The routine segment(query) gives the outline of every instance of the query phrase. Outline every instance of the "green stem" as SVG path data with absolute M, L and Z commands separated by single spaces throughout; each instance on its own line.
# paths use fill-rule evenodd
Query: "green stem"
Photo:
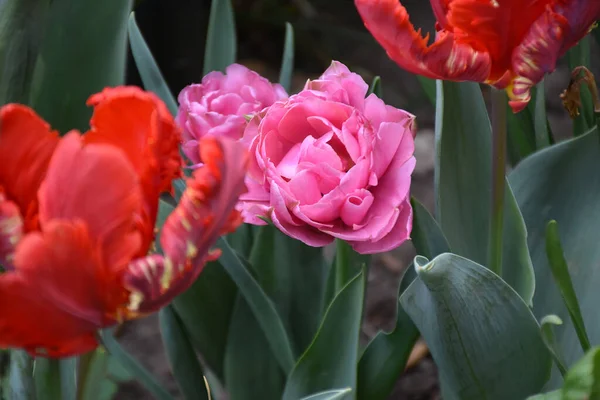
M 10 356 L 9 379 L 9 386 L 7 398 L 17 400 L 33 400 L 36 398 L 35 393 L 35 389 L 33 377 L 33 360 L 25 351 L 19 350 L 12 350 Z
M 336 243 L 335 284 L 336 293 L 338 293 L 353 277 L 350 260 L 350 253 L 352 250 L 348 243 L 340 239 L 336 239 Z
M 491 100 L 492 104 L 492 194 L 490 214 L 490 225 L 488 255 L 488 266 L 490 270 L 501 276 L 502 272 L 502 250 L 504 210 L 505 186 L 506 148 L 507 124 L 507 120 L 505 104 L 506 100 L 505 94 L 501 91 L 493 88 Z

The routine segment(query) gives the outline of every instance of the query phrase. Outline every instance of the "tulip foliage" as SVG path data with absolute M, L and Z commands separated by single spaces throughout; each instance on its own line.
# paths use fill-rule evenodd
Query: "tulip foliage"
M 598 316 L 600 196 L 600 101 L 589 63 L 594 23 L 600 16 L 599 2 L 582 0 L 510 1 L 430 0 L 437 20 L 435 41 L 430 45 L 410 23 L 408 12 L 398 0 L 354 0 L 367 29 L 400 67 L 419 75 L 424 91 L 436 107 L 435 208 L 433 214 L 410 195 L 418 121 L 412 113 L 384 103 L 379 77 L 370 84 L 338 60 L 294 93 L 290 87 L 294 61 L 294 30 L 287 24 L 279 83 L 273 83 L 236 61 L 235 15 L 230 0 L 212 0 L 202 77 L 173 96 L 138 28 L 130 1 L 0 0 L 0 362 L 0 397 L 8 399 L 111 399 L 123 380 L 135 379 L 156 399 L 386 399 L 404 370 L 417 339 L 423 338 L 438 369 L 443 399 L 591 399 L 600 397 L 600 320 Z M 366 345 L 360 339 L 372 255 L 393 250 L 410 239 L 418 254 L 398 283 L 396 323 L 390 332 L 380 331 Z M 178 392 L 170 391 L 118 343 L 119 325 L 158 312 L 162 341 Z M 570 133 L 552 132 L 546 113 L 544 78 L 563 56 L 574 71 L 561 99 L 574 121 L 572 138 L 556 142 Z M 145 87 L 123 86 L 127 42 Z

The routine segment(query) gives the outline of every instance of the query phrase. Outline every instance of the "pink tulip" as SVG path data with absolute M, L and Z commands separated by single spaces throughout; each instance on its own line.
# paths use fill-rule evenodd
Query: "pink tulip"
M 358 253 L 375 253 L 394 249 L 409 238 L 412 225 L 412 210 L 409 200 L 411 174 L 415 165 L 414 152 L 414 115 L 387 105 L 373 93 L 365 98 L 368 86 L 360 76 L 350 72 L 346 66 L 334 61 L 327 71 L 318 79 L 307 83 L 304 90 L 284 101 L 279 101 L 255 115 L 246 128 L 243 139 L 250 148 L 250 166 L 246 181 L 249 191 L 240 197 L 245 222 L 259 225 L 266 224 L 261 218 L 269 219 L 284 233 L 312 246 L 324 246 L 336 238 L 347 241 Z
M 248 118 L 277 101 L 289 97 L 280 84 L 272 84 L 266 79 L 255 72 L 239 64 L 233 64 L 226 68 L 226 74 L 219 72 L 211 72 L 205 76 L 200 84 L 193 84 L 183 89 L 178 96 L 179 108 L 176 121 L 183 131 L 183 150 L 193 163 L 199 163 L 198 144 L 199 140 L 205 136 L 226 137 L 238 140 L 242 137 Z

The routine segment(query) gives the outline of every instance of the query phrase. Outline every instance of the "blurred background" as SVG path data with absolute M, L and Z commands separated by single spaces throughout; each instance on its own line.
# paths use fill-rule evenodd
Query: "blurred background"
M 388 104 L 405 109 L 417 116 L 418 132 L 415 145 L 416 169 L 413 176 L 412 194 L 431 210 L 433 209 L 434 123 L 434 107 L 425 95 L 416 77 L 402 70 L 390 60 L 364 27 L 351 0 L 233 0 L 238 38 L 238 61 L 273 81 L 277 80 L 283 49 L 285 22 L 291 22 L 295 31 L 295 70 L 292 93 L 298 91 L 308 78 L 316 78 L 327 68 L 333 59 L 343 62 L 353 71 L 361 74 L 368 83 L 378 74 L 382 79 L 383 97 Z M 142 0 L 136 2 L 136 16 L 138 24 L 172 91 L 176 95 L 187 85 L 201 81 L 205 37 L 211 0 Z M 367 296 L 367 305 L 362 338 L 364 344 L 381 329 L 389 330 L 395 323 L 397 288 L 399 278 L 414 256 L 414 250 L 409 242 L 393 252 L 376 257 L 370 272 Z M 176 390 L 163 351 L 156 317 L 150 317 L 124 326 L 122 340 L 130 351 L 171 389 Z M 390 400 L 431 400 L 440 398 L 435 365 L 427 355 L 413 365 L 400 377 Z M 546 80 L 549 119 L 554 132 L 571 132 L 571 123 L 560 102 L 559 94 L 568 84 L 568 67 L 563 63 Z M 412 22 L 424 32 L 433 32 L 434 19 L 429 2 L 425 0 L 404 0 L 403 3 L 410 13 Z M 125 382 L 120 388 L 117 399 L 144 399 L 148 396 L 135 382 Z M 130 53 L 128 54 L 127 84 L 143 86 Z

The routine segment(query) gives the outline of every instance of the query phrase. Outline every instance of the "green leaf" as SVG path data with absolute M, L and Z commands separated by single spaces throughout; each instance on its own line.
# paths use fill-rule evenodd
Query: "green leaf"
M 212 71 L 225 71 L 226 67 L 235 62 L 237 49 L 237 44 L 234 14 L 230 0 L 211 0 L 211 6 L 204 59 L 204 76 Z
M 427 98 L 428 98 L 432 105 L 436 106 L 436 80 L 431 79 L 420 75 L 417 75 L 418 80 Z
M 400 305 L 398 300 L 396 324 L 394 330 L 388 333 L 380 331 L 367 346 L 360 358 L 358 366 L 357 399 L 362 400 L 384 400 L 388 398 L 398 378 L 404 369 L 413 347 L 419 336 L 419 332 L 408 315 Z M 410 267 L 405 272 L 400 282 L 398 298 L 416 277 L 415 269 Z
M 273 304 L 257 282 L 243 264 L 237 255 L 224 238 L 220 238 L 217 245 L 222 251 L 219 261 L 235 283 L 240 293 L 244 296 L 268 340 L 270 348 L 285 373 L 289 372 L 293 366 L 294 360 L 290 342 L 282 322 Z
M 552 146 L 531 156 L 518 165 L 509 177 L 530 234 L 528 242 L 535 270 L 537 286 L 544 289 L 536 292 L 534 299 L 534 312 L 538 318 L 554 313 L 564 321 L 564 327 L 557 332 L 556 339 L 567 364 L 571 364 L 582 355 L 579 341 L 560 292 L 554 282 L 547 255 L 545 237 L 547 223 L 552 219 L 557 221 L 565 258 L 568 262 L 569 271 L 579 302 L 583 319 L 589 322 L 587 326 L 591 343 L 600 343 L 600 325 L 598 321 L 598 305 L 600 301 L 600 271 L 597 267 L 600 256 L 598 217 L 600 213 L 600 177 L 598 173 L 600 160 L 600 138 L 596 128 L 584 135 Z M 556 369 L 547 389 L 556 389 L 563 382 Z
M 285 375 L 279 365 L 271 349 L 264 333 L 247 303 L 243 298 L 239 295 L 231 320 L 225 356 L 225 383 L 228 390 L 229 398 L 233 400 L 276 399 L 281 398 L 285 382 Z
M 78 373 L 77 375 L 78 357 L 67 357 L 69 358 L 64 358 L 59 361 L 60 379 L 60 384 L 62 396 L 61 400 L 75 400 L 77 397 L 77 387 Z
M 478 84 L 469 82 L 460 83 L 445 81 L 438 81 L 436 125 L 436 135 L 437 153 L 435 169 L 436 203 L 437 218 L 453 252 L 479 263 L 485 266 L 488 256 L 492 177 L 491 168 L 491 128 L 483 98 Z M 529 305 L 533 296 L 535 284 L 533 269 L 526 242 L 527 234 L 524 222 L 510 187 L 507 182 L 505 198 L 502 267 L 502 276 L 522 297 Z
M 131 10 L 131 0 L 84 1 L 80 0 L 52 0 L 50 11 L 34 73 L 32 85 L 32 106 L 53 128 L 63 133 L 72 129 L 87 130 L 92 109 L 86 106 L 86 101 L 90 95 L 99 92 L 108 86 L 124 84 L 127 38 L 127 19 Z
M 525 400 L 562 400 L 562 391 L 558 390 L 556 391 L 549 392 L 547 393 L 539 394 L 532 396 L 529 397 Z
M 207 390 L 203 378 L 203 371 L 196 354 L 182 324 L 172 306 L 169 305 L 161 310 L 159 314 L 159 320 L 163 343 L 173 376 L 177 382 L 182 393 L 186 399 L 196 399 L 201 400 L 209 398 Z
M 536 133 L 534 125 L 535 107 L 535 101 L 530 101 L 526 107 L 521 111 L 517 113 L 513 113 L 512 109 L 509 104 L 507 96 L 506 106 L 507 114 L 507 151 L 510 162 L 512 166 L 516 165 L 523 159 L 536 151 Z M 531 90 L 535 93 L 535 88 Z M 532 100 L 536 96 L 532 95 Z
M 285 35 L 284 48 L 280 73 L 279 82 L 288 93 L 290 92 L 291 88 L 292 79 L 294 66 L 294 34 L 293 26 L 288 22 L 286 22 L 286 31 Z
M 348 398 L 352 391 L 351 387 L 345 389 L 329 390 L 308 396 L 301 399 L 302 400 L 342 400 Z
M 78 377 L 78 386 L 77 399 L 82 400 L 94 400 L 98 398 L 98 394 L 102 391 L 103 386 L 111 384 L 106 380 L 109 356 L 105 349 L 99 346 L 96 350 L 85 354 L 80 357 L 80 361 Z
M 542 335 L 542 338 L 554 361 L 556 366 L 564 377 L 567 371 L 564 362 L 557 345 L 553 330 L 553 326 L 557 326 L 562 325 L 562 320 L 555 315 L 548 315 L 543 318 L 540 322 Z
M 99 332 L 102 343 L 109 353 L 125 368 L 158 400 L 172 400 L 170 393 L 159 384 L 154 376 L 153 376 L 127 352 L 123 349 L 114 337 L 111 329 L 106 329 Z
M 39 357 L 34 361 L 33 376 L 35 383 L 36 395 L 38 399 L 61 400 L 61 376 L 59 362 L 60 361 L 52 359 Z
M 586 85 L 581 85 L 580 90 L 581 100 L 580 115 L 573 120 L 573 131 L 575 136 L 582 135 L 595 125 L 594 107 L 591 93 Z M 590 36 L 587 35 L 580 40 L 578 44 L 572 47 L 567 53 L 567 57 L 569 69 L 571 71 L 579 66 L 584 66 L 590 69 L 591 67 L 590 56 Z
M 145 89 L 153 92 L 164 101 L 172 115 L 176 115 L 178 110 L 177 103 L 166 82 L 146 42 L 137 25 L 134 11 L 129 15 L 128 28 L 128 35 L 131 48 L 134 59 Z
M 414 261 L 418 277 L 405 291 L 400 298 L 400 303 L 418 328 L 424 338 L 439 369 L 444 399 L 486 399 L 491 400 L 520 399 L 540 391 L 549 376 L 551 365 L 551 358 L 541 338 L 539 327 L 529 308 L 512 288 L 496 275 L 481 265 L 454 254 L 445 253 L 428 262 L 424 257 L 417 256 Z
M 30 86 L 33 73 L 38 54 L 49 7 L 49 0 L 6 0 L 0 3 L 0 106 L 12 102 L 29 104 L 30 98 Z
M 238 227 L 236 231 L 227 235 L 226 237 L 227 241 L 232 248 L 239 254 L 246 259 L 248 258 L 252 249 L 254 240 L 254 232 L 259 228 L 249 224 L 243 224 Z
M 256 236 L 249 260 L 258 281 L 265 292 L 273 302 L 285 326 L 292 345 L 293 354 L 302 354 L 311 342 L 319 326 L 324 306 L 324 293 L 328 269 L 323 258 L 323 249 L 309 246 L 284 234 L 278 229 L 271 225 L 258 227 Z
M 449 245 L 438 223 L 424 206 L 415 198 L 411 198 L 411 204 L 413 208 L 413 228 L 411 233 L 412 241 L 418 254 L 426 257 L 430 259 L 442 253 L 451 251 Z
M 569 272 L 567 262 L 566 262 L 560 240 L 557 223 L 553 220 L 548 223 L 546 231 L 546 250 L 552 274 L 557 285 L 561 293 L 581 345 L 584 352 L 588 351 L 591 347 L 577 297 Z
M 289 376 L 282 400 L 295 400 L 319 391 L 327 390 L 333 387 L 346 387 L 356 389 L 357 374 L 356 369 L 358 358 L 359 337 L 364 296 L 364 273 L 361 272 L 341 291 L 336 296 L 326 312 L 321 325 L 312 343 L 301 357 Z
M 233 282 L 219 262 L 210 262 L 205 265 L 203 270 L 194 284 L 185 292 L 177 297 L 172 303 L 195 348 L 202 354 L 203 359 L 210 368 L 221 381 L 224 377 L 224 357 L 227 344 L 227 338 L 233 309 L 238 292 Z
M 12 350 L 10 353 L 8 388 L 7 392 L 8 394 L 7 398 L 11 400 L 35 400 L 35 389 L 33 375 L 33 359 L 23 350 Z
M 382 93 L 381 80 L 380 76 L 375 76 L 370 86 L 368 91 L 367 96 L 373 93 L 377 96 L 377 97 L 382 98 Z
M 596 347 L 586 353 L 584 357 L 580 360 L 570 369 L 565 378 L 564 386 L 562 390 L 563 393 L 562 400 L 578 400 L 587 399 L 594 400 L 600 398 L 600 347 Z
M 549 124 L 547 119 L 545 93 L 545 84 L 543 79 L 536 86 L 534 102 L 535 106 L 534 123 L 535 142 L 537 150 L 547 147 L 551 144 L 551 135 L 549 132 Z

